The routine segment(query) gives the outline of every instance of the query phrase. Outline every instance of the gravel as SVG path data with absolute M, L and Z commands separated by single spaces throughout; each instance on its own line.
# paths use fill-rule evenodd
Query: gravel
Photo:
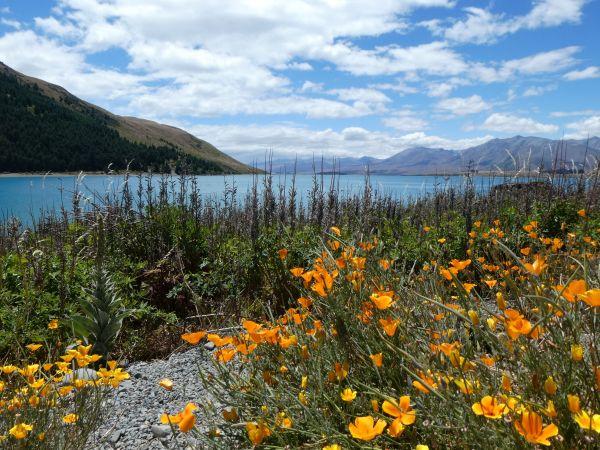
M 124 381 L 111 395 L 104 408 L 107 413 L 101 425 L 89 439 L 87 448 L 96 450 L 125 449 L 150 449 L 194 448 L 194 443 L 189 436 L 180 434 L 175 439 L 170 426 L 160 424 L 160 415 L 165 412 L 174 414 L 183 409 L 188 402 L 202 404 L 213 400 L 203 388 L 199 379 L 199 371 L 214 373 L 213 364 L 210 349 L 200 346 L 182 353 L 175 353 L 165 360 L 133 363 L 126 369 L 131 376 L 130 380 Z M 162 378 L 170 378 L 173 382 L 173 389 L 169 391 L 157 385 Z M 202 421 L 199 409 L 198 414 L 198 422 Z

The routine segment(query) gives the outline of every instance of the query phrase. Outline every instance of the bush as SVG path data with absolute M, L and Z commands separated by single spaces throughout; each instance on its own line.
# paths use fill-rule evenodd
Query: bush
M 279 317 L 266 310 L 267 321 L 241 320 L 241 331 L 233 335 L 206 335 L 216 346 L 219 376 L 206 381 L 218 405 L 201 404 L 207 419 L 194 432 L 183 426 L 182 431 L 196 433 L 206 446 L 281 448 L 363 448 L 367 447 L 404 448 L 427 445 L 431 448 L 509 448 L 546 445 L 567 449 L 593 447 L 600 431 L 600 365 L 598 356 L 597 315 L 600 306 L 598 234 L 587 217 L 579 217 L 572 233 L 546 238 L 535 220 L 518 229 L 503 229 L 499 220 L 486 227 L 478 221 L 466 239 L 466 259 L 455 259 L 456 249 L 446 250 L 448 231 L 425 226 L 419 238 L 427 258 L 407 272 L 402 262 L 389 259 L 390 251 L 378 236 L 352 243 L 352 238 L 335 228 L 325 238 L 327 245 L 310 267 L 290 267 L 303 292 L 294 306 Z

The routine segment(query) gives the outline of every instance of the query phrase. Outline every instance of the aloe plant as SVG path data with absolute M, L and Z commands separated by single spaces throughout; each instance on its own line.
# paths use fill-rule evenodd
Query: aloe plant
M 102 217 L 98 220 L 96 267 L 96 278 L 92 288 L 86 292 L 84 297 L 79 302 L 83 314 L 72 316 L 72 324 L 74 332 L 88 343 L 93 345 L 92 350 L 95 354 L 100 354 L 106 360 L 122 327 L 123 321 L 132 311 L 124 307 L 124 302 L 117 294 L 114 284 L 109 273 L 104 268 L 104 227 Z

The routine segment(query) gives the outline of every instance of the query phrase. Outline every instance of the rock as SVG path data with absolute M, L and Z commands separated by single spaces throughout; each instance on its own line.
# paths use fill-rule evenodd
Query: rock
M 210 351 L 214 350 L 215 346 L 215 344 L 214 343 L 209 341 L 210 342 L 205 343 L 204 346 L 205 349 Z
M 117 430 L 111 434 L 109 438 L 109 442 L 113 443 L 111 444 L 115 444 L 118 442 L 122 435 L 122 430 Z
M 170 435 L 171 431 L 171 428 L 167 425 L 158 425 L 154 424 L 156 425 L 152 425 L 151 429 L 152 433 L 155 438 L 164 438 Z

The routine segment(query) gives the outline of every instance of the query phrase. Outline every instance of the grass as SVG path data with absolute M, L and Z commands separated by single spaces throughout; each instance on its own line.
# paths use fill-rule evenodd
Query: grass
M 408 201 L 373 191 L 368 178 L 360 194 L 341 194 L 334 175 L 329 186 L 317 175 L 307 196 L 298 192 L 292 175 L 286 185 L 276 189 L 272 176 L 257 176 L 249 192 L 242 196 L 230 185 L 220 201 L 201 196 L 194 177 L 163 177 L 157 189 L 145 175 L 139 175 L 139 189 L 97 197 L 94 204 L 84 209 L 79 196 L 58 215 L 44 215 L 25 232 L 11 220 L 0 224 L 0 352 L 4 365 L 56 360 L 58 342 L 72 342 L 77 336 L 71 318 L 95 310 L 118 311 L 115 342 L 110 341 L 110 359 L 152 359 L 182 348 L 180 335 L 193 332 L 216 343 L 221 376 L 206 384 L 226 410 L 205 407 L 206 422 L 196 424 L 194 406 L 165 419 L 184 432 L 197 434 L 206 446 L 329 448 L 415 447 L 500 448 L 528 447 L 544 437 L 522 431 L 539 420 L 558 427 L 558 436 L 546 436 L 558 448 L 592 448 L 597 434 L 579 425 L 598 411 L 597 307 L 593 304 L 598 287 L 598 190 L 596 176 L 551 176 L 548 181 L 505 185 L 479 193 L 468 176 L 462 188 L 441 188 L 432 195 Z M 111 308 L 83 309 L 100 272 L 109 275 Z M 243 330 L 240 334 L 202 336 L 202 330 L 226 327 Z M 56 443 L 81 425 L 54 427 Z M 0 427 L 3 435 L 23 417 L 12 415 Z M 32 355 L 22 349 L 29 344 L 45 344 Z M 82 443 L 92 426 L 79 430 Z M 48 329 L 49 321 L 56 320 L 59 329 Z M 94 395 L 85 395 L 81 401 L 93 401 Z M 32 415 L 28 422 L 44 423 Z

